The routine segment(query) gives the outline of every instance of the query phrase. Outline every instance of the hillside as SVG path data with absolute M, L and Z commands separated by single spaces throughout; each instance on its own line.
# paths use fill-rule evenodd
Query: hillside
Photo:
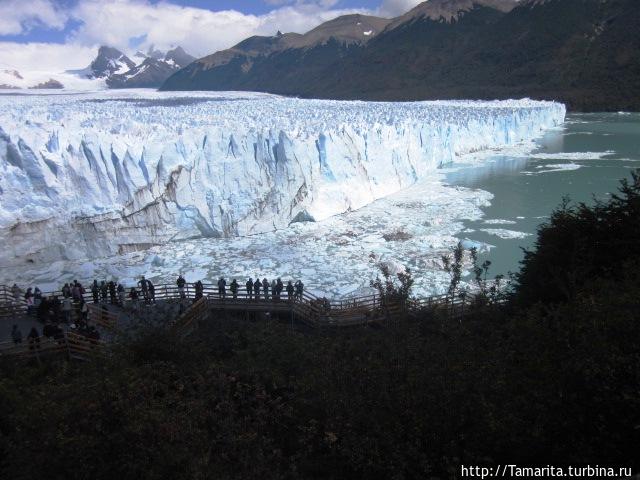
M 640 11 L 635 0 L 532 0 L 516 3 L 511 0 L 429 0 L 402 16 L 388 21 L 367 17 L 377 23 L 362 32 L 372 31 L 371 35 L 358 41 L 335 34 L 325 24 L 304 35 L 288 34 L 271 37 L 254 37 L 228 50 L 203 58 L 171 76 L 162 86 L 162 90 L 252 90 L 305 97 L 380 100 L 417 100 L 447 98 L 508 98 L 528 96 L 533 98 L 562 100 L 573 110 L 640 110 Z M 363 21 L 349 16 L 331 21 L 354 26 Z M 316 30 L 324 31 L 321 41 L 304 41 Z

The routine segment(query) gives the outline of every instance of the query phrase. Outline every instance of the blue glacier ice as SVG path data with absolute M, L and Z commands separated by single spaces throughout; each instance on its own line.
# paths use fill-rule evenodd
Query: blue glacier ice
M 141 91 L 107 91 L 78 94 L 0 96 L 0 238 L 7 247 L 0 257 L 2 264 L 85 258 L 138 250 L 170 241 L 195 238 L 245 236 L 282 228 L 299 219 L 319 221 L 346 211 L 355 210 L 416 183 L 465 154 L 523 143 L 562 123 L 566 114 L 563 104 L 528 100 L 498 101 L 441 101 L 400 103 L 306 100 L 251 93 L 165 93 Z

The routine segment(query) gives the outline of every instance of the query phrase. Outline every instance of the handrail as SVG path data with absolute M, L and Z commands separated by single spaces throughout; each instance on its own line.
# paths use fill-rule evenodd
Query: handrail
M 291 299 L 285 289 L 279 296 L 273 294 L 270 287 L 266 293 L 262 288 L 257 296 L 253 290 L 250 294 L 243 283 L 239 283 L 236 293 L 231 292 L 230 285 L 226 286 L 224 296 L 219 293 L 217 285 L 203 283 L 202 296 L 211 299 L 211 306 L 219 305 L 220 301 L 241 303 L 254 302 L 288 302 L 293 313 L 318 322 L 325 318 L 331 317 L 333 323 L 339 319 L 358 317 L 374 312 L 384 306 L 384 299 L 378 294 L 346 297 L 336 300 L 321 298 L 308 291 L 303 291 L 301 296 L 296 292 Z M 453 316 L 457 316 L 456 309 L 464 311 L 464 306 L 472 301 L 472 295 L 465 299 L 444 294 L 418 299 L 412 299 L 407 306 L 409 312 L 426 307 L 449 307 Z M 196 299 L 195 283 L 185 283 L 183 290 L 174 284 L 161 284 L 154 287 L 153 300 L 174 299 Z M 88 304 L 92 317 L 96 318 L 99 325 L 108 328 L 115 328 L 118 318 L 116 314 L 99 309 L 93 301 L 93 294 L 87 290 L 82 296 Z M 13 315 L 16 308 L 26 308 L 26 303 L 22 297 L 17 303 L 7 285 L 0 285 L 0 317 L 7 314 L 9 310 Z M 62 291 L 43 293 L 43 296 L 55 296 L 62 297 Z M 99 301 L 107 302 L 111 300 L 108 292 L 106 298 L 100 293 Z M 120 299 L 117 294 L 114 302 L 119 303 Z M 127 295 L 125 302 L 130 301 Z M 126 293 L 131 289 L 125 289 Z

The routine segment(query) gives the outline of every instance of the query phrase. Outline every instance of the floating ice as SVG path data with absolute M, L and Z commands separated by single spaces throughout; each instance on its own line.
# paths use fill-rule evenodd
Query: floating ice
M 603 152 L 572 152 L 550 153 L 535 153 L 528 155 L 529 158 L 541 160 L 600 160 L 608 156 L 614 155 L 615 151 L 608 150 Z
M 510 230 L 506 229 L 479 229 L 482 231 L 491 235 L 497 236 L 503 239 L 520 239 L 525 238 L 531 235 L 531 234 L 523 232 Z
M 488 219 L 483 221 L 484 224 L 506 224 L 504 225 L 511 224 L 516 224 L 517 222 L 511 220 L 501 219 Z

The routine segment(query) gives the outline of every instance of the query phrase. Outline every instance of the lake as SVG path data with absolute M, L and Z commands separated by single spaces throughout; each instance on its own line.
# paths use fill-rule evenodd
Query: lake
M 620 179 L 630 177 L 631 169 L 640 168 L 640 113 L 624 113 L 620 114 L 570 114 L 562 128 L 549 131 L 536 142 L 537 147 L 532 154 L 524 157 L 496 156 L 479 166 L 464 166 L 446 175 L 446 182 L 452 185 L 485 190 L 493 194 L 490 206 L 482 207 L 484 216 L 481 220 L 464 221 L 465 230 L 458 237 L 495 246 L 481 257 L 492 262 L 490 273 L 495 275 L 517 270 L 523 255 L 521 248 L 532 248 L 537 227 L 560 204 L 563 197 L 567 196 L 574 202 L 593 203 L 594 198 L 604 200 L 617 191 Z M 495 233 L 508 237 L 509 233 L 482 231 L 487 229 L 523 232 L 531 235 L 518 238 L 502 238 Z

